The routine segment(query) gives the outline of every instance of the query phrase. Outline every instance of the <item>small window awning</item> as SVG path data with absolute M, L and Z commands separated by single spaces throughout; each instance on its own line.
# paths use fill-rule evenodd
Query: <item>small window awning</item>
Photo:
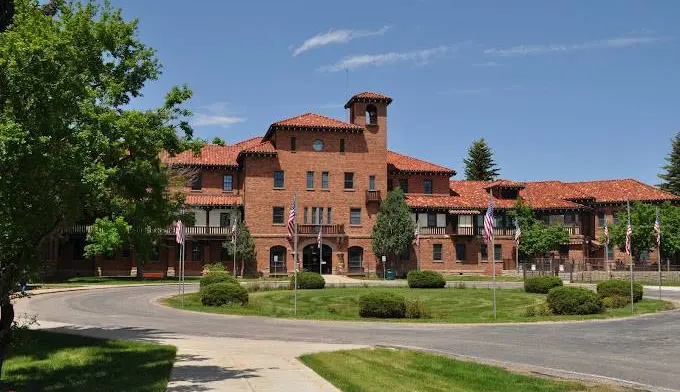
M 480 215 L 481 213 L 480 211 L 476 210 L 449 210 L 449 214 L 452 215 Z

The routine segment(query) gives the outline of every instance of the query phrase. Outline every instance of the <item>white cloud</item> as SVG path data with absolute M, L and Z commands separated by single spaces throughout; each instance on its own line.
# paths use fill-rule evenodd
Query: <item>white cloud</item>
M 532 55 L 538 55 L 554 53 L 563 53 L 593 49 L 622 48 L 653 43 L 670 39 L 669 37 L 653 36 L 623 36 L 625 37 L 603 39 L 574 44 L 558 44 L 536 45 L 521 45 L 513 47 L 501 49 L 497 48 L 489 48 L 483 52 L 488 55 L 507 57 L 516 57 Z
M 224 102 L 216 102 L 202 108 L 206 112 L 196 112 L 191 122 L 192 125 L 197 127 L 204 126 L 215 126 L 228 127 L 232 125 L 245 122 L 246 118 L 229 115 L 227 112 L 228 103 Z
M 334 72 L 341 71 L 346 69 L 350 70 L 368 66 L 377 66 L 396 63 L 397 62 L 411 61 L 417 64 L 426 64 L 431 60 L 435 58 L 441 57 L 448 53 L 457 49 L 458 45 L 448 46 L 443 45 L 438 47 L 408 52 L 392 52 L 381 54 L 370 54 L 349 56 L 333 64 L 320 67 L 319 70 L 325 72 Z
M 503 65 L 504 64 L 493 61 L 487 61 L 485 62 L 472 64 L 473 67 L 502 67 Z
M 365 30 L 352 30 L 346 29 L 334 30 L 330 30 L 326 33 L 320 33 L 306 40 L 299 46 L 293 49 L 293 55 L 294 57 L 306 51 L 331 44 L 339 44 L 346 43 L 354 39 L 380 35 L 382 35 L 388 30 L 388 26 L 385 26 L 380 29 L 375 31 Z

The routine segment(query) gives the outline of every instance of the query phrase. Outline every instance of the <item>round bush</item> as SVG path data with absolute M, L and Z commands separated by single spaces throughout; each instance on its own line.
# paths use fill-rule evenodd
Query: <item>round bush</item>
M 576 287 L 555 287 L 549 291 L 547 298 L 547 302 L 550 309 L 554 314 L 561 315 L 579 315 L 596 314 L 602 312 L 604 308 L 602 300 L 598 294 L 590 290 Z
M 408 273 L 407 277 L 407 281 L 410 288 L 442 288 L 446 286 L 446 281 L 443 276 L 439 273 L 434 271 L 419 271 L 413 270 Z
M 532 293 L 547 294 L 552 288 L 556 287 L 563 286 L 563 282 L 559 277 L 553 276 L 537 276 L 525 279 L 524 286 L 525 292 Z
M 630 280 L 614 279 L 612 280 L 603 281 L 597 284 L 597 293 L 602 297 L 618 296 L 623 297 L 630 298 Z M 643 293 L 643 287 L 640 283 L 634 282 L 633 285 L 633 293 L 634 301 L 636 302 L 642 299 Z
M 200 287 L 203 288 L 213 284 L 220 283 L 226 283 L 239 284 L 236 278 L 235 278 L 230 274 L 226 272 L 209 272 L 200 279 Z
M 318 273 L 306 271 L 297 273 L 297 289 L 323 289 L 325 286 L 325 279 Z M 290 289 L 294 288 L 295 284 L 295 276 L 292 276 L 290 282 Z
M 389 318 L 404 318 L 406 314 L 406 301 L 403 296 L 387 292 L 371 292 L 361 296 L 359 299 L 359 315 L 362 317 Z
M 206 306 L 221 306 L 231 304 L 246 305 L 248 302 L 248 293 L 246 289 L 239 284 L 229 283 L 214 283 L 203 288 L 200 292 L 201 303 Z
M 620 308 L 627 306 L 630 302 L 630 297 L 625 297 L 614 295 L 615 296 L 602 297 L 602 301 L 605 307 L 613 309 Z

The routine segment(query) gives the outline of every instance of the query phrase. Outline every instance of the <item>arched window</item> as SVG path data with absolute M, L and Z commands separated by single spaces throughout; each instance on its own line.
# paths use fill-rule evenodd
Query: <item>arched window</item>
M 377 124 L 377 110 L 376 106 L 372 105 L 367 105 L 366 110 L 366 123 L 369 124 Z
M 353 246 L 348 249 L 348 253 L 349 267 L 351 269 L 361 269 L 363 262 L 363 248 L 357 246 Z
M 275 246 L 270 249 L 270 273 L 285 272 L 286 270 L 286 247 L 282 246 Z

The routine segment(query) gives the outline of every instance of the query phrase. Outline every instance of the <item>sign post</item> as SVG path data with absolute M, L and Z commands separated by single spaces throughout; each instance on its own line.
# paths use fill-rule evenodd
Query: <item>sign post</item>
M 381 258 L 382 262 L 383 272 L 383 280 L 385 280 L 386 276 L 386 266 L 385 268 L 386 260 L 386 256 L 383 255 Z

